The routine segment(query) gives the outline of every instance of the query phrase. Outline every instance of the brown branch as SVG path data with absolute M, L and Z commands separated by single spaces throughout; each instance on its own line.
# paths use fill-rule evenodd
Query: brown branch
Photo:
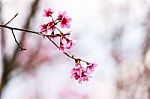
M 15 17 L 13 17 L 4 25 L 8 25 L 18 14 L 17 12 L 14 16 Z
M 41 33 L 43 32 L 38 32 L 25 29 L 17 28 L 4 25 L 0 25 L 0 27 L 7 28 L 11 30 L 15 30 L 25 32 L 27 32 L 40 35 L 44 36 L 45 35 Z
M 22 31 L 28 33 L 36 34 L 42 36 L 55 37 L 60 36 L 60 34 L 48 35 L 46 35 L 41 32 L 34 31 L 26 29 L 24 29 L 13 27 L 8 26 L 4 25 L 0 25 L 0 27 L 6 28 L 12 30 Z M 67 32 L 66 34 L 62 34 L 65 36 L 65 35 L 69 35 Z
M 59 34 L 51 35 L 45 35 L 41 32 L 38 32 L 30 30 L 18 28 L 11 27 L 3 25 L 0 25 L 0 27 L 6 28 L 12 30 L 14 30 L 23 31 L 27 33 L 31 33 L 36 34 L 42 36 L 46 36 L 49 40 L 49 41 L 55 45 L 57 49 L 58 48 L 59 50 L 59 46 L 49 37 L 54 37 L 61 36 Z M 66 52 L 63 52 L 64 54 L 70 58 L 75 60 L 79 58 L 75 58 L 74 55 L 70 55 Z M 19 44 L 17 45 L 22 49 L 19 43 L 17 42 L 15 42 Z M 87 63 L 86 61 L 82 60 L 80 61 Z M 65 34 L 63 35 L 67 35 L 69 34 Z M 13 34 L 14 34 L 14 33 L 13 32 Z M 15 41 L 16 41 L 16 40 L 15 39 Z
M 74 55 L 70 55 L 66 52 L 63 52 L 63 54 L 64 54 L 68 57 L 74 60 L 78 59 L 79 58 L 75 58 Z M 60 49 L 59 48 L 59 46 L 48 36 L 46 36 L 50 41 L 51 42 L 56 46 L 56 48 Z M 89 63 L 87 61 L 80 59 L 80 61 L 87 63 Z
M 15 36 L 13 29 L 11 29 L 11 31 L 13 35 L 14 39 L 21 51 L 26 50 L 26 49 L 21 47 L 21 46 L 18 42 Z

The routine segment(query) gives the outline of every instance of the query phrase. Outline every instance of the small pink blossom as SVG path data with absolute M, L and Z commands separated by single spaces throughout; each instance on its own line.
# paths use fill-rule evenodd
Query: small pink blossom
M 59 49 L 64 52 L 65 49 L 68 49 L 73 48 L 71 47 L 75 45 L 74 41 L 75 43 L 75 41 L 70 39 L 68 36 L 69 35 L 62 34 L 62 36 L 60 38 L 60 45 Z M 67 34 L 68 34 L 68 33 L 67 32 Z
M 71 77 L 74 78 L 74 79 L 79 81 L 79 83 L 82 83 L 82 81 L 88 81 L 90 76 L 89 75 L 81 65 L 80 67 L 76 67 L 72 69 L 71 73 Z
M 66 28 L 64 27 L 69 28 L 70 28 L 70 26 L 69 22 L 71 22 L 71 18 L 67 16 L 64 16 L 64 17 L 61 22 L 60 24 L 62 28 Z
M 91 76 L 88 75 L 90 74 L 85 71 L 82 71 L 82 72 L 79 82 L 80 83 L 83 81 L 89 81 L 89 77 Z
M 47 26 L 49 26 L 47 24 L 44 24 L 40 25 L 40 32 L 42 32 L 47 30 Z
M 94 70 L 97 65 L 98 64 L 92 63 L 87 63 L 88 66 L 87 67 L 86 71 L 89 73 L 94 72 Z
M 87 64 L 86 70 L 82 65 L 81 67 L 81 64 L 82 60 L 80 58 L 76 58 L 78 59 L 75 59 L 75 66 L 72 70 L 71 73 L 71 77 L 74 78 L 74 79 L 79 81 L 79 83 L 82 83 L 82 81 L 89 81 L 90 76 L 91 78 L 90 74 L 93 72 L 96 65 L 95 63 L 90 63 L 86 62 Z
M 62 12 L 60 12 L 57 18 L 57 20 L 61 21 L 66 14 L 65 10 L 64 12 L 60 13 Z
M 50 31 L 54 31 L 56 28 L 55 23 L 53 22 L 49 22 L 48 25 L 48 27 L 47 27 Z
M 73 47 L 74 46 L 76 41 L 69 38 L 68 36 L 68 39 L 66 35 L 64 38 L 65 38 L 67 42 L 66 45 L 66 49 L 69 49 Z
M 71 22 L 71 18 L 67 16 L 66 17 L 66 12 L 62 12 L 64 13 L 59 13 L 58 18 L 57 16 L 57 20 L 61 21 L 60 22 L 60 26 L 63 28 L 67 27 L 65 28 L 67 28 L 71 27 L 70 26 L 69 22 Z
M 46 9 L 44 9 L 44 11 L 43 16 L 48 17 L 50 16 L 55 12 L 50 8 Z
M 69 40 L 68 42 L 67 40 L 66 49 L 68 49 L 73 48 L 71 47 L 75 45 L 75 41 L 73 40 Z
M 80 78 L 81 72 L 81 68 L 73 68 L 71 72 L 71 77 L 75 78 L 75 80 L 81 79 Z

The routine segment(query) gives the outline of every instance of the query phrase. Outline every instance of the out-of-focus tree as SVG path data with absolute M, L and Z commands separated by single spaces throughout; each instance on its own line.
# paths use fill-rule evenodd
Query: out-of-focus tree
M 5 31 L 2 27 L 1 30 L 1 42 L 2 60 L 2 75 L 0 85 L 0 96 L 2 96 L 3 92 L 7 86 L 9 82 L 15 75 L 12 75 L 13 72 L 18 71 L 17 74 L 19 73 L 26 72 L 33 72 L 34 69 L 41 64 L 45 62 L 50 62 L 49 58 L 50 58 L 46 53 L 46 46 L 43 46 L 41 38 L 35 38 L 40 40 L 37 41 L 39 42 L 36 42 L 37 40 L 33 43 L 33 40 L 29 40 L 30 38 L 30 36 L 26 33 L 22 32 L 20 37 L 19 44 L 21 44 L 21 46 L 27 46 L 28 48 L 28 50 L 26 51 L 22 51 L 22 53 L 19 49 L 19 46 L 15 46 L 15 47 L 14 51 L 12 50 L 9 51 L 13 51 L 13 52 L 12 56 L 8 55 L 5 50 L 6 44 L 6 40 L 8 40 L 5 33 L 9 31 Z M 36 12 L 37 14 L 38 7 L 40 0 L 33 0 L 33 1 L 30 7 L 29 13 L 25 21 L 24 20 L 24 24 L 23 28 L 25 29 L 29 29 L 32 27 L 30 27 L 32 19 L 34 19 Z M 5 24 L 1 16 L 2 16 L 2 9 L 3 5 L 1 1 L 0 4 L 0 22 L 1 24 Z
M 115 99 L 150 99 L 150 16 L 149 11 L 146 15 L 146 17 L 141 24 L 141 25 L 144 29 L 143 33 L 144 37 L 141 43 L 140 45 L 139 43 L 139 50 L 137 50 L 136 56 L 134 53 L 134 57 L 129 55 L 128 52 L 124 53 L 124 51 L 122 49 L 122 44 L 124 33 L 124 26 L 120 27 L 114 34 L 112 38 L 112 47 L 111 51 L 112 56 L 116 63 L 118 72 L 117 74 L 116 85 L 116 95 Z M 130 42 L 127 43 L 130 44 Z M 127 57 L 126 55 L 127 53 Z M 142 37 L 141 38 L 142 40 Z

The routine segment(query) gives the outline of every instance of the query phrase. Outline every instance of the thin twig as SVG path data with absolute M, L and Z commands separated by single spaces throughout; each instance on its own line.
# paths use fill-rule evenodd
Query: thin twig
M 9 24 L 18 14 L 17 12 L 14 16 L 14 17 L 11 18 L 5 25 L 5 26 Z
M 11 29 L 19 31 L 29 32 L 35 34 L 41 35 L 44 36 L 41 32 L 37 32 L 25 29 L 16 28 L 4 25 L 0 25 L 0 27 L 2 27 L 7 28 L 13 30 Z
M 26 50 L 26 49 L 21 47 L 21 46 L 18 42 L 15 36 L 13 29 L 11 29 L 13 36 L 15 41 L 19 47 L 21 51 Z
M 0 27 L 6 28 L 11 30 L 15 39 L 16 42 L 21 49 L 22 50 L 23 49 L 24 50 L 24 48 L 21 47 L 19 43 L 17 41 L 14 35 L 13 30 L 24 31 L 24 32 L 36 34 L 42 36 L 46 36 L 50 41 L 51 42 L 59 49 L 59 46 L 49 37 L 55 37 L 60 36 L 58 34 L 52 35 L 46 35 L 41 32 L 38 32 L 25 29 L 17 28 L 12 27 L 3 25 L 0 25 Z M 74 55 L 70 55 L 66 52 L 63 52 L 63 54 L 64 54 L 70 58 L 75 60 L 79 58 L 75 58 Z M 87 63 L 87 61 L 79 59 L 82 60 L 80 61 Z M 68 35 L 67 33 L 66 35 Z M 65 35 L 65 34 L 64 33 L 64 35 Z
M 78 59 L 79 58 L 75 58 L 74 55 L 71 55 L 66 52 L 63 52 L 63 54 L 64 54 L 70 58 L 74 60 Z M 56 46 L 59 50 L 59 46 L 48 36 L 45 36 Z M 80 59 L 80 61 L 87 63 L 89 63 L 87 61 Z

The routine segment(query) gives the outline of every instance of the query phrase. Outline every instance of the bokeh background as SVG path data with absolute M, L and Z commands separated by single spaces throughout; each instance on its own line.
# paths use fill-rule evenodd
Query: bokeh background
M 98 65 L 95 70 L 90 81 L 80 84 L 75 80 L 70 78 L 70 69 L 74 66 L 74 62 L 68 58 L 58 50 L 55 47 L 51 42 L 37 35 L 15 31 L 16 36 L 21 45 L 27 49 L 27 50 L 20 52 L 14 40 L 10 30 L 1 28 L 0 32 L 1 42 L 0 40 L 1 52 L 0 71 L 1 83 L 3 79 L 4 71 L 8 72 L 7 77 L 7 82 L 1 90 L 1 99 L 150 99 L 150 49 L 149 51 L 150 43 L 150 0 L 0 0 L 0 24 L 4 24 L 9 20 L 18 12 L 18 16 L 7 26 L 9 26 L 39 31 L 39 25 L 49 20 L 42 16 L 43 9 L 51 7 L 50 8 L 54 9 L 56 16 L 59 11 L 66 11 L 68 16 L 72 18 L 71 26 L 72 36 L 77 41 L 76 46 L 73 47 L 69 53 L 71 53 L 88 61 L 97 63 Z

